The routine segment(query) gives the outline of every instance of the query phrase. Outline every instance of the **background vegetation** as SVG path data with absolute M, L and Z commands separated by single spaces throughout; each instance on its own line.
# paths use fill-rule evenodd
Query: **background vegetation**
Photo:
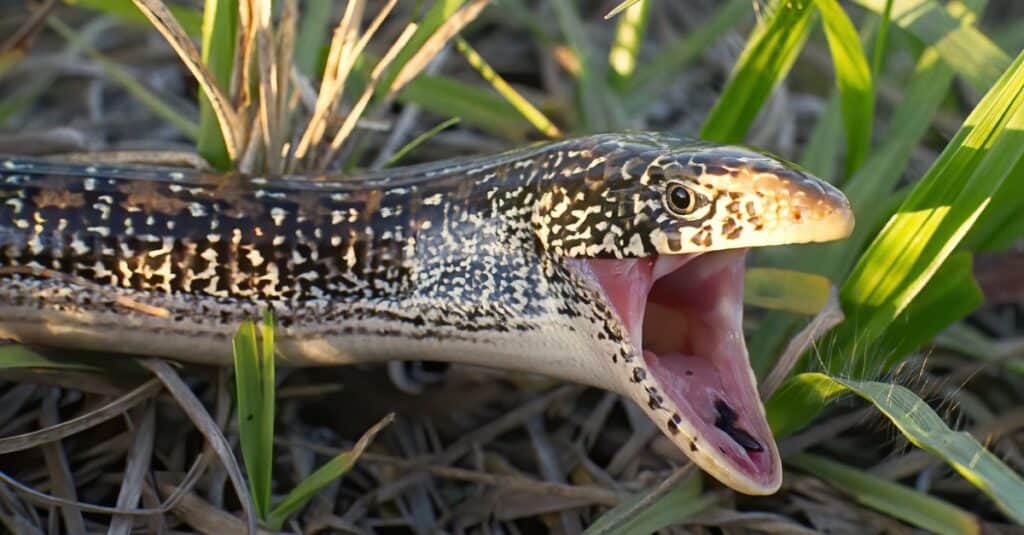
M 782 492 L 762 499 L 736 495 L 699 475 L 635 408 L 610 394 L 502 372 L 454 367 L 441 377 L 412 366 L 308 372 L 273 368 L 273 318 L 239 326 L 235 371 L 176 368 L 157 360 L 100 362 L 36 352 L 13 344 L 0 347 L 5 385 L 0 393 L 0 522 L 15 532 L 178 529 L 212 533 L 253 529 L 305 531 L 448 531 L 644 533 L 670 525 L 669 530 L 903 532 L 910 526 L 941 533 L 1009 532 L 1024 521 L 1022 351 L 1024 148 L 1024 8 L 1007 0 L 634 1 L 606 20 L 615 4 L 553 0 L 399 2 L 261 1 L 164 4 L 156 0 L 71 0 L 0 8 L 7 37 L 0 50 L 0 151 L 20 154 L 106 152 L 104 157 L 278 174 L 389 166 L 594 131 L 654 129 L 761 146 L 790 158 L 845 189 L 857 213 L 857 230 L 845 242 L 759 251 L 748 275 L 748 340 L 788 471 Z

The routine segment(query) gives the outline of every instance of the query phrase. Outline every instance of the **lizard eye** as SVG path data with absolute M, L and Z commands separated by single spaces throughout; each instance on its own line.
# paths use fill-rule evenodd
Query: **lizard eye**
M 697 207 L 697 199 L 695 194 L 687 187 L 679 183 L 671 183 L 665 188 L 664 203 L 667 209 L 672 213 L 678 216 L 685 216 L 691 214 Z

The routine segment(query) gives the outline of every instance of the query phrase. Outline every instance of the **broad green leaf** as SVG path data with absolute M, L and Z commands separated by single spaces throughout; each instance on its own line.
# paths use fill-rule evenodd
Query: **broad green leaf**
M 273 444 L 275 404 L 274 341 L 272 321 L 269 312 L 265 315 L 262 333 L 262 351 L 258 341 L 256 325 L 250 320 L 244 321 L 233 340 L 233 347 L 240 442 L 251 492 L 256 509 L 261 519 L 266 519 L 268 514 L 272 480 Z
M 584 531 L 584 535 L 647 535 L 676 524 L 696 515 L 714 505 L 720 499 L 714 494 L 701 494 L 702 480 L 700 474 L 696 473 L 686 478 L 673 489 L 649 505 L 645 510 L 637 511 L 637 507 L 642 501 L 651 499 L 648 495 L 653 492 L 657 492 L 656 488 L 632 496 L 605 513 Z
M 465 123 L 479 127 L 500 137 L 511 140 L 524 140 L 532 127 L 513 106 L 503 99 L 484 89 L 446 77 L 421 74 L 409 83 L 397 96 L 400 101 L 414 103 L 429 111 L 445 117 L 458 117 Z
M 790 270 L 771 268 L 749 268 L 744 277 L 744 303 L 758 307 L 785 311 L 805 315 L 813 315 L 819 312 L 828 300 L 831 285 L 828 279 L 819 275 Z
M 238 0 L 206 0 L 204 8 L 202 30 L 202 58 L 217 85 L 226 93 L 231 79 L 236 46 L 238 23 Z M 221 131 L 219 122 L 205 94 L 200 90 L 199 100 L 200 116 L 199 134 L 196 151 L 217 169 L 226 170 L 231 165 L 230 157 Z
M 148 24 L 148 20 L 138 9 L 132 0 L 63 0 L 69 5 L 90 9 L 115 16 L 129 22 L 140 24 Z M 168 4 L 168 8 L 188 34 L 194 37 L 199 35 L 202 22 L 202 15 L 195 9 L 178 4 Z
M 794 3 L 777 0 L 771 3 L 774 14 L 763 24 L 758 26 L 749 38 L 725 88 L 705 121 L 700 137 L 707 140 L 725 143 L 737 143 L 742 142 L 763 104 L 773 89 L 788 73 L 807 38 L 811 25 L 813 11 L 811 2 Z
M 637 66 L 637 60 L 646 27 L 650 4 L 649 0 L 641 0 L 627 8 L 618 20 L 615 36 L 610 48 L 608 58 L 610 83 L 615 90 L 620 93 L 625 93 L 631 85 L 631 81 Z
M 1024 494 L 1024 480 L 984 447 L 968 433 L 951 430 L 930 406 L 905 387 L 886 383 L 833 378 L 819 373 L 805 373 L 791 378 L 780 389 L 779 399 L 795 396 L 806 396 L 824 403 L 847 389 L 874 404 L 899 430 L 910 442 L 946 462 L 967 480 L 987 494 L 1008 517 L 1019 523 L 1024 523 L 1024 510 L 1020 506 L 1020 499 Z M 777 435 L 791 429 L 792 421 L 774 398 L 768 402 L 770 424 Z
M 325 464 L 301 482 L 277 504 L 267 518 L 267 525 L 276 531 L 281 529 L 285 521 L 299 510 L 322 489 L 331 482 L 342 476 L 352 468 L 364 451 L 382 429 L 393 421 L 394 417 L 393 413 L 386 416 L 364 433 L 351 450 L 341 453 Z
M 870 147 L 874 109 L 874 94 L 871 70 L 864 54 L 858 34 L 845 12 L 836 0 L 815 0 L 816 7 L 820 13 L 831 52 L 844 122 L 847 144 L 846 167 L 848 176 L 862 164 Z
M 927 494 L 819 456 L 804 453 L 787 456 L 786 462 L 806 472 L 829 482 L 852 496 L 856 501 L 929 532 L 944 535 L 973 535 L 982 533 L 980 520 L 965 510 Z
M 945 62 L 979 91 L 986 91 L 995 82 L 1010 63 L 1010 57 L 972 24 L 964 24 L 941 3 L 934 0 L 892 0 L 891 17 L 894 23 L 910 33 L 926 45 L 934 47 Z M 887 0 L 853 0 L 858 4 L 880 14 L 885 12 Z
M 840 294 L 849 320 L 839 327 L 833 355 L 851 355 L 854 347 L 872 343 L 910 303 L 947 259 L 1024 156 L 1024 54 L 1020 55 L 1000 80 L 981 101 L 926 175 L 913 189 L 897 213 L 889 221 L 861 258 Z M 879 354 L 857 354 L 867 362 L 855 368 L 872 370 L 882 361 Z M 843 365 L 837 358 L 834 364 Z

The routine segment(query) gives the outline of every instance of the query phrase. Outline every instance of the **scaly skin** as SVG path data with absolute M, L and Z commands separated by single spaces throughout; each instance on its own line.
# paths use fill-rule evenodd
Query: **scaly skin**
M 754 152 L 646 134 L 607 134 L 547 144 L 491 157 L 448 161 L 353 177 L 266 179 L 167 169 L 65 165 L 17 159 L 0 160 L 0 337 L 32 344 L 164 357 L 223 365 L 231 362 L 231 337 L 241 321 L 271 307 L 279 324 L 278 345 L 286 364 L 314 365 L 401 359 L 446 360 L 541 373 L 620 392 L 635 399 L 687 454 L 719 479 L 745 493 L 773 492 L 781 475 L 772 437 L 757 433 L 769 456 L 762 479 L 739 473 L 726 454 L 694 444 L 701 437 L 645 366 L 637 332 L 588 271 L 591 259 L 640 259 L 841 238 L 850 232 L 853 217 L 842 193 L 778 160 Z M 693 212 L 680 215 L 665 209 L 666 184 L 684 184 L 694 200 Z M 761 404 L 739 423 L 761 428 Z

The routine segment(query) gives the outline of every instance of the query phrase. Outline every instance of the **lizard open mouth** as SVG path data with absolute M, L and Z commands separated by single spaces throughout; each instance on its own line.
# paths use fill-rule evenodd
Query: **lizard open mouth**
M 776 446 L 766 421 L 749 360 L 742 329 L 742 302 L 745 249 L 692 254 L 659 256 L 633 259 L 582 259 L 579 268 L 596 282 L 627 330 L 638 357 L 629 363 L 634 396 L 680 447 L 705 470 L 732 487 L 754 494 L 774 493 L 782 478 Z

